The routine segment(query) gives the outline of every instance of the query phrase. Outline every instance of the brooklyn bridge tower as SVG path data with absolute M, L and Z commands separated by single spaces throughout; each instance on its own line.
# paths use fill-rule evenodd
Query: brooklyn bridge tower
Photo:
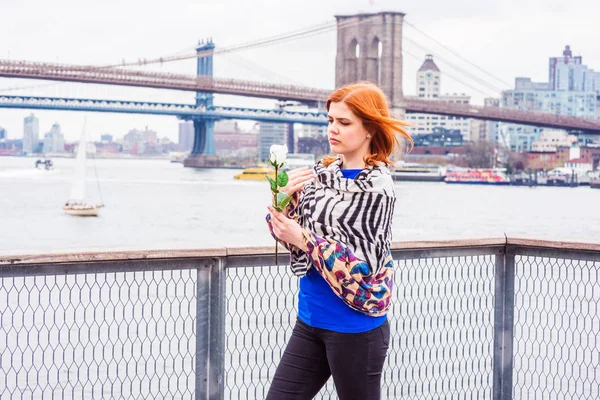
M 403 96 L 402 85 L 402 27 L 404 14 L 399 12 L 381 12 L 373 14 L 362 14 L 347 16 L 336 16 L 337 24 L 336 88 L 355 81 L 363 80 L 370 81 L 379 85 L 383 90 L 390 100 L 392 107 L 400 104 Z

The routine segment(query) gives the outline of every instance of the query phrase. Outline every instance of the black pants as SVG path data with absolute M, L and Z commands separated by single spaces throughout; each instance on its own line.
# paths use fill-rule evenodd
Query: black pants
M 312 399 L 332 375 L 339 400 L 358 399 L 380 400 L 381 384 L 381 374 L 389 344 L 390 330 L 388 322 L 373 330 L 361 333 L 340 333 L 311 327 L 298 319 L 291 337 L 277 369 L 267 396 L 268 400 L 290 399 L 305 400 Z

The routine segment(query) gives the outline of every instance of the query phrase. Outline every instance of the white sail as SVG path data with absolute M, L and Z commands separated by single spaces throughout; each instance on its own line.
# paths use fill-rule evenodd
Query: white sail
M 85 123 L 82 131 L 80 139 L 76 158 L 75 177 L 71 191 L 69 202 L 85 203 L 86 193 L 85 185 L 86 177 L 86 145 L 87 141 Z

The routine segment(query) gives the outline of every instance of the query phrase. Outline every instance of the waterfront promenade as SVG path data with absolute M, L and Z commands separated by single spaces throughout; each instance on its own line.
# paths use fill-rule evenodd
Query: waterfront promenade
M 296 278 L 291 275 L 282 255 L 279 266 L 274 265 L 273 247 L 51 254 L 0 256 L 0 355 L 4 378 L 0 383 L 0 398 L 124 398 L 263 399 L 295 319 Z M 600 245 L 501 238 L 436 242 L 396 242 L 392 250 L 396 264 L 394 307 L 389 318 L 392 329 L 390 350 L 384 371 L 383 398 L 529 399 L 598 398 L 600 377 L 598 369 L 600 318 Z M 318 398 L 335 398 L 331 382 Z

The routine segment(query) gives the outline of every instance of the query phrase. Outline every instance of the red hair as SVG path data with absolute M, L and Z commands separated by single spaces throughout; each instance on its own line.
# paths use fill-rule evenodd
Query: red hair
M 329 112 L 331 103 L 343 102 L 361 121 L 364 127 L 372 136 L 370 147 L 371 154 L 364 159 L 365 165 L 374 165 L 378 162 L 382 162 L 388 165 L 393 165 L 389 158 L 397 148 L 402 147 L 398 139 L 398 134 L 412 145 L 413 140 L 403 127 L 411 125 L 392 117 L 389 108 L 389 102 L 386 95 L 377 85 L 367 82 L 358 82 L 336 89 L 329 97 L 326 103 L 326 108 Z M 325 157 L 323 161 L 324 165 L 330 165 L 336 157 Z

